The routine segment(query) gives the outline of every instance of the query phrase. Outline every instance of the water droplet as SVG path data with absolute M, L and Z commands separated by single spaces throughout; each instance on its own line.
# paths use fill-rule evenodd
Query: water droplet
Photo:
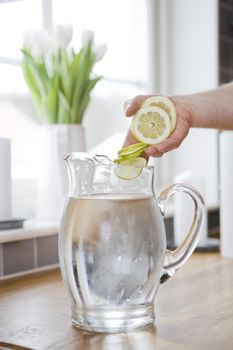
M 127 298 L 126 301 L 129 302 L 130 300 L 130 298 Z
M 118 261 L 121 261 L 122 260 L 122 256 L 120 254 L 118 257 Z
M 137 263 L 138 262 L 138 258 L 135 258 L 134 261 L 134 263 Z

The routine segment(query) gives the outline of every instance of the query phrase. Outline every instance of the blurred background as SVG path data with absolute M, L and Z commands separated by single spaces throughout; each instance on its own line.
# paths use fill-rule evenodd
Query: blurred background
M 94 68 L 95 73 L 103 77 L 94 88 L 82 124 L 85 129 L 85 149 L 113 157 L 121 147 L 130 123 L 124 115 L 124 102 L 138 94 L 153 94 L 166 95 L 189 94 L 214 89 L 223 84 L 233 80 L 233 0 L 0 0 L 0 281 L 17 276 L 14 283 L 0 283 L 0 288 L 3 296 L 2 333 L 8 334 L 1 340 L 19 342 L 30 340 L 38 347 L 48 337 L 50 342 L 49 314 L 55 310 L 50 317 L 59 334 L 54 344 L 67 344 L 67 337 L 75 345 L 67 327 L 63 327 L 66 335 L 62 341 L 61 325 L 56 324 L 60 303 L 63 317 L 65 304 L 57 282 L 53 275 L 32 280 L 32 284 L 26 279 L 20 283 L 20 276 L 55 268 L 59 267 L 58 250 L 58 231 L 64 199 L 61 195 L 61 175 L 68 181 L 63 157 L 65 147 L 59 154 L 59 140 L 65 144 L 69 136 L 58 132 L 45 140 L 42 135 L 43 124 L 33 103 L 23 75 L 21 50 L 25 32 L 29 30 L 51 30 L 56 25 L 67 23 L 73 26 L 72 46 L 79 51 L 83 29 L 94 31 L 96 43 L 107 43 L 107 51 L 103 58 Z M 227 323 L 232 309 L 229 305 L 230 287 L 230 266 L 226 259 L 218 260 L 219 256 L 233 259 L 233 236 L 232 232 L 233 174 L 233 132 L 204 129 L 193 129 L 178 149 L 150 160 L 155 166 L 156 177 L 155 186 L 158 193 L 167 186 L 177 181 L 192 184 L 201 192 L 206 204 L 200 239 L 196 250 L 205 254 L 197 254 L 186 273 L 184 288 L 179 277 L 177 286 L 171 285 L 169 298 L 174 297 L 182 313 L 178 315 L 178 323 L 174 322 L 175 302 L 166 309 L 159 331 L 162 336 L 161 347 L 172 344 L 172 328 L 166 323 L 171 310 L 176 344 L 179 340 L 178 334 L 184 321 L 187 337 L 192 333 L 196 336 L 195 344 L 201 344 L 201 338 L 209 340 L 202 327 L 210 317 L 214 329 L 226 315 L 215 341 L 218 345 L 227 331 Z M 164 220 L 167 238 L 167 248 L 173 250 L 181 243 L 193 216 L 193 208 L 181 198 L 168 203 Z M 192 289 L 196 295 L 191 309 L 181 303 L 190 299 L 187 283 L 191 278 L 201 289 L 207 283 L 206 293 L 202 296 L 197 288 Z M 89 338 L 85 334 L 83 345 L 89 342 L 94 349 L 103 339 L 98 337 Z M 32 301 L 33 305 L 26 318 L 24 312 L 27 299 Z M 205 304 L 208 312 L 195 310 Z M 109 348 L 109 338 L 103 341 L 103 347 Z M 135 348 L 139 349 L 140 339 L 136 338 Z M 156 345 L 149 328 L 150 342 Z M 113 340 L 116 349 L 121 342 Z M 53 296 L 53 302 L 48 298 L 48 293 Z M 74 251 L 79 244 L 71 245 Z M 169 340 L 166 344 L 166 336 L 169 332 Z M 206 263 L 206 272 L 201 270 Z M 42 314 L 47 315 L 44 323 Z M 103 224 L 103 231 L 109 226 Z M 162 292 L 164 304 L 166 295 Z M 130 340 L 130 348 L 135 346 Z M 36 315 L 34 323 L 33 311 Z
M 96 42 L 105 42 L 108 48 L 104 59 L 96 65 L 95 72 L 105 77 L 94 89 L 91 102 L 85 115 L 86 139 L 88 151 L 112 136 L 112 147 L 119 147 L 128 126 L 128 121 L 124 118 L 123 107 L 124 101 L 138 94 L 148 93 L 167 94 L 185 94 L 215 88 L 219 83 L 219 66 L 218 61 L 219 51 L 218 0 L 173 0 L 125 0 L 113 1 L 103 0 L 67 1 L 49 0 L 23 0 L 17 1 L 3 2 L 0 9 L 0 136 L 10 138 L 12 142 L 13 216 L 33 217 L 35 191 L 38 174 L 38 160 L 37 155 L 40 148 L 39 131 L 40 125 L 25 83 L 20 64 L 24 31 L 32 29 L 51 29 L 53 24 L 72 23 L 74 32 L 73 45 L 79 47 L 82 29 L 94 30 Z M 158 184 L 161 188 L 172 181 L 175 175 L 187 169 L 196 171 L 206 176 L 206 199 L 209 207 L 218 207 L 218 131 L 193 130 L 189 137 L 178 151 L 171 152 L 160 160 L 156 160 Z M 222 80 L 229 79 L 225 71 Z
M 231 0 L 140 0 L 29 0 L 7 1 L 0 0 L 0 136 L 11 140 L 12 211 L 12 217 L 35 218 L 35 206 L 39 173 L 38 156 L 41 150 L 40 129 L 41 125 L 24 80 L 21 65 L 21 49 L 25 31 L 33 29 L 51 29 L 54 24 L 69 23 L 73 25 L 73 38 L 72 43 L 75 48 L 80 46 L 80 38 L 83 30 L 94 30 L 96 42 L 108 44 L 105 57 L 95 66 L 95 72 L 103 77 L 92 92 L 92 98 L 85 114 L 83 124 L 86 129 L 86 150 L 97 150 L 102 152 L 106 149 L 114 154 L 123 142 L 129 123 L 125 117 L 123 107 L 126 100 L 138 94 L 161 94 L 165 95 L 188 94 L 216 88 L 219 84 L 233 80 L 232 17 L 233 5 Z M 188 137 L 180 148 L 154 161 L 156 168 L 158 190 L 173 182 L 178 174 L 187 171 L 200 175 L 204 180 L 204 196 L 209 214 L 214 213 L 215 223 L 218 227 L 219 203 L 219 132 L 215 130 L 202 130 L 196 129 L 191 131 Z

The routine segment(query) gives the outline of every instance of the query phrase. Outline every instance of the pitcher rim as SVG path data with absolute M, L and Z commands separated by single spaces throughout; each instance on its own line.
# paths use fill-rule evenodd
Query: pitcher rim
M 94 162 L 96 164 L 94 165 L 99 165 L 109 167 L 115 167 L 119 164 L 116 163 L 107 156 L 103 154 L 100 154 L 92 152 L 71 152 L 66 154 L 65 154 L 63 158 L 66 161 L 80 159 L 85 161 L 85 160 Z M 95 157 L 106 157 L 104 158 L 110 162 L 108 164 L 100 161 Z M 150 169 L 154 169 L 156 167 L 153 165 L 146 165 L 146 166 L 142 168 Z

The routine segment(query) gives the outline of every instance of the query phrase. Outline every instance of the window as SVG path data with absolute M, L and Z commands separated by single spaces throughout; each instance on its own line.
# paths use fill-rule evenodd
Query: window
M 5 59 L 15 61 L 16 59 L 20 60 L 20 48 L 22 44 L 23 37 L 23 33 L 30 28 L 38 29 L 42 27 L 42 11 L 41 0 L 26 0 L 22 1 L 12 2 L 1 4 L 0 7 L 0 36 L 1 40 L 0 51 L 0 56 L 1 60 Z
M 1 41 L 0 52 L 0 136 L 12 139 L 12 175 L 15 180 L 32 178 L 36 179 L 38 171 L 37 159 L 40 148 L 39 139 L 39 124 L 36 116 L 36 112 L 31 102 L 27 87 L 24 81 L 20 65 L 20 49 L 22 45 L 24 32 L 31 29 L 50 28 L 53 23 L 72 23 L 74 31 L 73 45 L 79 47 L 82 29 L 89 29 L 95 31 L 95 38 L 98 43 L 107 43 L 108 48 L 106 56 L 96 67 L 96 73 L 101 74 L 104 78 L 95 88 L 92 100 L 86 116 L 85 123 L 87 127 L 87 147 L 91 148 L 116 132 L 121 131 L 125 133 L 127 126 L 127 122 L 123 115 L 123 102 L 128 98 L 142 92 L 146 84 L 146 48 L 145 35 L 146 29 L 145 22 L 145 0 L 121 0 L 117 1 L 99 0 L 58 0 L 25 0 L 0 4 L 0 37 Z M 99 116 L 104 119 L 98 120 Z M 20 192 L 24 192 L 21 187 Z
M 98 65 L 99 73 L 109 78 L 124 81 L 134 82 L 140 85 L 145 83 L 146 48 L 145 35 L 146 28 L 145 23 L 145 0 L 120 0 L 116 1 L 102 0 L 87 0 L 83 1 L 65 0 L 61 1 L 54 1 L 53 7 L 54 11 L 53 18 L 55 23 L 65 22 L 73 24 L 75 33 L 74 42 L 79 42 L 79 38 L 80 32 L 84 29 L 92 29 L 96 34 L 96 39 L 100 42 L 106 42 L 108 46 L 108 51 L 104 60 Z

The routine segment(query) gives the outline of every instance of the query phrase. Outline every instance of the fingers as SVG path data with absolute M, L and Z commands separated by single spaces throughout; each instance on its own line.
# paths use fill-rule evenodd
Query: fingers
M 187 135 L 192 124 L 192 112 L 191 112 L 188 104 L 182 99 L 177 98 L 173 98 L 172 100 L 176 107 L 177 115 L 177 124 L 175 129 L 171 135 L 164 141 L 157 145 L 153 145 L 149 146 L 145 151 L 145 157 L 153 156 L 156 157 L 161 157 L 165 153 L 179 147 Z M 147 98 L 154 95 L 139 95 L 125 102 L 125 112 L 126 116 L 132 116 L 136 113 L 143 103 Z M 130 144 L 134 144 L 138 142 L 133 136 L 129 130 L 124 143 L 123 147 L 129 146 Z
M 138 143 L 138 142 L 133 136 L 130 130 L 130 128 L 127 134 L 126 138 L 122 147 L 124 148 L 125 147 L 129 146 L 129 145 Z M 144 157 L 147 161 L 149 157 L 148 155 L 144 153 L 142 156 L 143 157 Z
M 129 130 L 127 134 L 126 138 L 124 142 L 123 147 L 126 147 L 132 144 L 135 144 L 139 142 L 133 137 L 133 136 L 130 130 Z
M 169 136 L 169 138 L 157 145 L 152 145 L 145 149 L 145 155 L 147 156 L 160 157 L 165 153 L 174 149 L 180 146 L 180 145 L 187 135 L 189 130 L 189 128 L 188 124 L 184 121 L 178 119 L 176 128 L 174 132 Z M 134 144 L 138 142 L 133 136 L 130 130 L 129 130 L 127 134 L 126 138 L 124 142 L 123 147 L 126 147 L 132 144 Z
M 161 152 L 159 149 L 158 150 L 156 146 L 149 146 L 145 151 L 145 155 L 148 157 L 162 157 L 165 152 Z
M 152 95 L 139 95 L 131 99 L 126 101 L 124 105 L 124 108 L 126 116 L 131 116 L 135 114 L 141 106 L 145 99 Z
M 179 147 L 182 142 L 187 135 L 189 130 L 189 127 L 187 123 L 178 119 L 177 125 L 175 130 L 170 136 L 170 137 L 158 145 L 150 146 L 145 150 L 145 153 L 149 156 L 153 156 L 157 157 L 162 155 L 167 152 Z

